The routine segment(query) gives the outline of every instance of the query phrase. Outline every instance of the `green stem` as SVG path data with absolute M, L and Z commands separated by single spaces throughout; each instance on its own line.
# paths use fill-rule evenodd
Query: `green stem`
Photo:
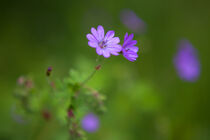
M 87 83 L 95 74 L 97 70 L 100 70 L 96 68 L 98 66 L 100 65 L 100 67 L 102 66 L 103 63 L 104 63 L 104 59 L 101 60 L 101 62 L 99 62 L 99 64 L 98 65 L 96 65 L 96 67 L 95 67 L 94 71 L 81 84 L 82 87 L 86 83 Z M 100 56 L 99 55 L 97 56 L 96 62 L 100 61 Z M 101 64 L 100 64 L 101 63 Z
M 85 80 L 80 84 L 83 85 L 89 81 L 95 74 L 97 70 L 95 69 Z

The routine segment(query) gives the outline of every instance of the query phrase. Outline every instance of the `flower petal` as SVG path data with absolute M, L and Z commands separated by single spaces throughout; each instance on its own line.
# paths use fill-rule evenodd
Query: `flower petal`
M 89 46 L 94 48 L 98 47 L 98 43 L 91 41 L 89 41 L 88 44 Z
M 124 44 L 126 44 L 132 40 L 134 36 L 135 35 L 131 34 L 129 36 L 124 39 Z
M 111 39 L 107 41 L 106 45 L 118 44 L 120 41 L 119 37 L 113 37 L 115 38 L 111 38 Z
M 137 41 L 136 40 L 132 40 L 128 42 L 123 44 L 123 47 L 127 47 L 136 45 L 137 43 Z
M 107 41 L 114 37 L 115 32 L 113 31 L 108 31 L 105 36 L 104 41 Z
M 91 34 L 87 34 L 86 36 L 88 40 L 94 42 L 98 42 L 96 38 Z
M 96 29 L 92 27 L 91 30 L 91 32 L 96 39 L 100 42 L 100 39 L 98 33 Z
M 124 40 L 127 40 L 128 35 L 127 31 L 124 37 Z
M 117 52 L 110 52 L 111 54 L 117 56 L 115 55 L 119 55 L 119 53 Z
M 103 54 L 103 50 L 99 47 L 98 48 L 97 46 L 96 51 L 98 55 L 102 55 Z
M 130 50 L 128 51 L 123 50 L 123 56 L 128 60 L 133 62 L 134 61 L 135 61 L 138 56 L 138 54 Z
M 121 45 L 115 44 L 117 45 L 107 46 L 107 49 L 111 52 L 120 52 L 122 49 Z
M 106 58 L 110 57 L 110 52 L 107 50 L 103 50 L 103 56 Z
M 98 35 L 99 37 L 99 41 L 103 40 L 104 36 L 104 29 L 100 24 L 97 28 Z
M 128 49 L 136 53 L 138 52 L 139 48 L 135 46 L 130 46 L 125 48 Z

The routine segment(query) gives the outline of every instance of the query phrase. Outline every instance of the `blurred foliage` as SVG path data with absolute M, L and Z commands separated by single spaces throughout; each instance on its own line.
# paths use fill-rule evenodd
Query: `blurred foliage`
M 43 89 L 35 85 L 34 81 L 28 78 L 22 76 L 18 79 L 17 84 L 17 88 L 14 93 L 14 95 L 17 99 L 11 114 L 14 120 L 21 125 L 25 124 L 28 125 L 32 124 L 34 120 L 42 122 L 44 120 L 55 125 L 60 125 L 60 130 L 66 128 L 65 135 L 69 135 L 69 138 L 73 140 L 79 139 L 84 140 L 86 139 L 85 135 L 80 126 L 81 119 L 90 112 L 95 112 L 99 114 L 103 113 L 105 110 L 104 104 L 105 96 L 101 94 L 97 91 L 85 85 L 86 78 L 81 77 L 88 77 L 88 75 L 83 76 L 78 72 L 74 70 L 71 70 L 69 76 L 62 80 L 52 80 L 50 76 L 52 72 L 52 68 L 50 66 L 47 71 L 47 83 L 42 83 Z M 34 133 L 30 134 L 29 132 L 29 138 L 32 139 L 34 138 Z M 53 137 L 60 134 L 55 133 Z M 36 132 L 39 128 L 34 128 Z M 20 137 L 16 137 L 18 138 L 23 139 Z M 48 123 L 44 125 L 49 125 Z M 98 70 L 94 70 L 94 72 Z
M 107 112 L 100 118 L 101 124 L 100 130 L 93 134 L 87 134 L 87 137 L 92 140 L 137 140 L 141 139 L 150 140 L 210 140 L 210 135 L 209 88 L 209 52 L 210 20 L 209 16 L 210 11 L 209 7 L 210 1 L 206 0 L 197 1 L 195 0 L 179 0 L 175 1 L 157 0 L 145 0 L 141 1 L 133 0 L 128 1 L 122 0 L 103 0 L 99 1 L 95 0 L 83 0 L 73 1 L 65 0 L 41 1 L 33 0 L 29 1 L 23 0 L 18 1 L 12 0 L 2 0 L 0 6 L 0 63 L 1 67 L 0 72 L 0 89 L 1 93 L 0 104 L 0 139 L 6 140 L 27 139 L 53 140 L 54 139 L 68 139 L 67 130 L 61 125 L 57 121 L 47 122 L 40 116 L 40 118 L 29 116 L 21 125 L 14 120 L 11 112 L 19 110 L 16 105 L 16 100 L 12 95 L 16 85 L 15 81 L 22 75 L 26 75 L 34 81 L 38 81 L 34 85 L 38 90 L 43 92 L 41 99 L 46 100 L 51 100 L 51 95 L 48 99 L 48 94 L 51 89 L 44 88 L 48 83 L 46 82 L 45 71 L 48 66 L 53 66 L 54 70 L 52 75 L 62 79 L 67 76 L 70 68 L 74 68 L 80 73 L 90 73 L 93 67 L 96 54 L 94 49 L 88 47 L 86 36 L 92 26 L 103 25 L 106 30 L 115 30 L 117 36 L 123 37 L 125 32 L 129 32 L 127 28 L 121 23 L 119 15 L 122 10 L 128 8 L 134 11 L 138 16 L 142 18 L 147 25 L 147 33 L 133 36 L 138 41 L 138 45 L 140 49 L 139 58 L 136 62 L 132 63 L 119 56 L 106 59 L 102 69 L 86 84 L 106 94 L 107 98 L 106 102 Z M 172 62 L 173 56 L 175 55 L 177 42 L 181 38 L 186 38 L 193 44 L 198 51 L 201 64 L 201 75 L 198 81 L 194 83 L 189 83 L 181 81 L 177 75 Z M 41 101 L 36 99 L 36 90 L 29 91 L 34 98 L 30 103 L 33 110 L 39 110 L 42 106 Z M 58 120 L 64 120 L 62 115 L 58 116 Z M 24 112 L 18 111 L 17 113 L 24 116 Z M 62 114 L 62 112 L 57 112 L 53 110 L 55 114 Z M 59 79 L 57 83 L 59 86 Z

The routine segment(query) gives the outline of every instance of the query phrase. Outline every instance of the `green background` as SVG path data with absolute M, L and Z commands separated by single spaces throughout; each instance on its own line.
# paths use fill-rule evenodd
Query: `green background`
M 14 103 L 14 99 L 12 95 L 15 87 L 17 78 L 22 75 L 30 75 L 38 81 L 42 81 L 46 80 L 45 75 L 46 68 L 53 65 L 53 76 L 60 78 L 67 76 L 70 68 L 75 68 L 80 67 L 84 69 L 90 69 L 89 63 L 94 64 L 96 57 L 95 49 L 91 48 L 87 44 L 86 34 L 90 32 L 90 28 L 102 25 L 106 31 L 111 30 L 115 30 L 117 36 L 122 38 L 126 32 L 131 33 L 120 21 L 120 12 L 124 9 L 132 9 L 147 25 L 147 33 L 138 35 L 136 33 L 133 39 L 138 40 L 139 52 L 139 59 L 135 62 L 130 62 L 121 56 L 113 56 L 106 60 L 102 68 L 91 80 L 88 84 L 104 93 L 107 97 L 106 105 L 107 107 L 107 113 L 100 117 L 101 123 L 101 127 L 96 133 L 88 134 L 89 139 L 94 140 L 210 140 L 210 110 L 209 76 L 210 16 L 210 1 L 206 0 L 173 0 L 102 0 L 29 0 L 1 0 L 0 5 L 0 119 L 0 139 L 5 140 L 27 139 L 26 135 L 31 131 L 35 131 L 35 127 L 17 124 L 11 117 L 11 108 Z M 194 83 L 190 83 L 180 80 L 173 65 L 173 58 L 177 49 L 177 42 L 183 38 L 188 39 L 198 51 L 201 64 L 201 74 L 199 80 Z M 52 131 L 53 127 L 47 126 L 50 130 L 43 132 L 38 136 L 33 137 L 41 140 L 52 139 L 57 131 Z M 61 137 L 59 139 L 65 139 Z

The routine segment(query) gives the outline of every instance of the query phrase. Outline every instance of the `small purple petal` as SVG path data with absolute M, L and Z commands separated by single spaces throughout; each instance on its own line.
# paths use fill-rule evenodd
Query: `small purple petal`
M 126 43 L 126 45 L 124 42 L 124 45 L 129 46 L 133 46 L 137 44 L 137 41 L 136 40 L 132 40 L 132 41 Z
M 110 40 L 110 39 L 114 37 L 115 32 L 113 31 L 108 31 L 105 36 L 104 41 Z
M 110 52 L 108 51 L 103 51 L 103 55 L 105 58 L 109 58 L 110 56 Z
M 100 38 L 96 29 L 95 28 L 91 28 L 91 32 L 93 35 L 97 40 L 98 41 L 100 41 Z
M 113 55 L 119 55 L 119 52 L 123 49 L 120 47 L 121 48 L 113 47 L 107 47 L 107 51 L 108 51 Z
M 110 45 L 118 44 L 120 41 L 119 37 L 114 37 L 112 38 L 105 44 Z
M 103 40 L 104 36 L 104 30 L 102 26 L 100 24 L 97 28 L 99 39 L 100 41 Z
M 134 35 L 132 34 L 128 35 L 129 36 L 125 39 L 124 40 L 124 44 L 122 45 L 125 45 L 130 41 L 133 39 Z
M 136 53 L 132 51 L 126 51 L 128 52 L 124 53 L 124 57 L 130 61 L 132 61 L 132 62 L 136 60 L 138 56 L 137 53 Z
M 88 40 L 93 42 L 97 42 L 97 39 L 91 34 L 87 34 L 87 36 L 86 36 Z
M 197 55 L 197 51 L 188 40 L 181 40 L 179 43 L 179 48 L 177 53 L 175 57 L 174 58 L 174 64 L 178 74 L 179 75 L 181 79 L 186 80 L 184 81 L 194 82 L 199 78 L 200 74 L 200 63 Z
M 99 120 L 97 116 L 91 113 L 89 114 L 88 114 L 85 116 L 84 117 L 81 122 L 81 125 L 84 130 L 90 133 L 92 133 L 98 130 L 99 126 Z
M 113 52 L 112 50 L 111 54 L 116 56 L 120 54 L 117 52 Z
M 98 47 L 98 44 L 95 42 L 89 41 L 88 44 L 89 46 L 94 48 Z
M 135 46 L 129 46 L 126 48 L 136 53 L 138 52 L 139 48 Z
M 127 40 L 128 35 L 127 31 L 124 37 L 124 40 Z
M 102 55 L 103 54 L 103 50 L 99 47 L 98 48 L 97 46 L 96 51 L 98 55 Z
M 122 48 L 120 45 L 116 44 L 117 45 L 107 46 L 107 51 L 108 49 L 111 53 L 112 51 L 115 52 L 119 52 L 123 49 Z

